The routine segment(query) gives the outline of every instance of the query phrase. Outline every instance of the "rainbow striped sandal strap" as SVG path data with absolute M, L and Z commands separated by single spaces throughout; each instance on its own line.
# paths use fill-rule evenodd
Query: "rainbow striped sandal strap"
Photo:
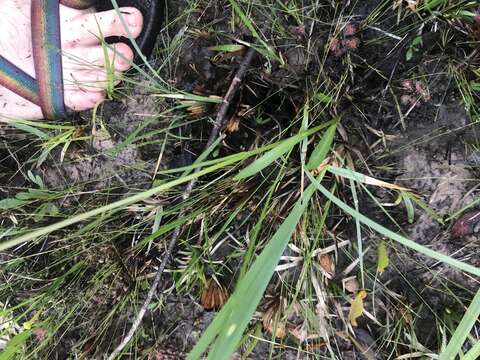
M 63 98 L 63 84 L 61 54 L 60 31 L 59 2 L 72 8 L 83 9 L 96 5 L 97 0 L 34 0 L 32 4 L 32 42 L 35 67 L 36 79 L 20 69 L 0 54 L 0 85 L 6 88 L 29 101 L 41 107 L 44 117 L 48 119 L 55 119 L 65 117 L 66 113 Z
M 59 0 L 36 0 L 31 2 L 31 18 L 32 46 L 35 72 L 38 85 L 38 93 L 41 107 L 44 118 L 49 119 L 56 119 L 66 117 L 66 111 L 64 103 L 63 74 L 62 69 L 61 46 Z
M 40 105 L 38 86 L 36 79 L 35 79 L 17 67 L 4 57 L 0 55 L 0 85 L 6 88 L 20 96 L 37 105 Z
M 47 119 L 54 119 L 66 117 L 67 113 L 64 103 L 64 95 L 62 61 L 60 23 L 60 13 L 59 4 L 61 3 L 69 7 L 79 9 L 85 9 L 94 6 L 97 0 L 34 0 L 31 4 L 31 19 L 32 45 L 34 64 L 38 87 L 39 104 L 42 110 L 43 116 Z
M 83 9 L 94 7 L 100 10 L 107 10 L 112 8 L 110 0 L 31 0 L 31 18 L 32 44 L 36 80 L 0 55 L 0 85 L 5 87 L 31 102 L 41 107 L 45 119 L 55 119 L 65 117 L 67 113 L 64 103 L 60 29 L 60 23 L 59 4 L 78 9 Z M 117 0 L 119 6 L 134 6 L 140 9 L 144 17 L 144 28 L 140 37 L 136 40 L 141 50 L 145 56 L 149 56 L 154 46 L 155 40 L 160 30 L 163 19 L 163 12 L 164 0 Z M 134 59 L 141 63 L 140 58 Z

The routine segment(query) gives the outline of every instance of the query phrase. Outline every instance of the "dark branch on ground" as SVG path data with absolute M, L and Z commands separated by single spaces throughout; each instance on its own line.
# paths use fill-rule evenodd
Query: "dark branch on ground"
M 166 266 L 170 260 L 173 254 L 179 238 L 181 226 L 177 226 L 173 232 L 165 254 L 156 273 L 156 275 L 145 300 L 136 317 L 129 331 L 119 344 L 109 356 L 107 360 L 113 360 L 116 356 L 120 354 L 133 337 L 141 323 L 146 312 L 157 290 Z M 245 76 L 256 51 L 253 47 L 250 47 L 243 59 L 224 97 L 220 108 L 216 116 L 212 130 L 204 149 L 207 150 L 217 138 L 221 130 L 226 124 L 228 120 L 227 115 L 233 100 L 236 95 Z M 188 200 L 197 181 L 197 177 L 188 182 L 184 189 L 182 196 L 183 201 Z M 180 219 L 185 215 L 185 207 L 178 214 L 177 218 Z M 195 172 L 201 171 L 198 167 Z

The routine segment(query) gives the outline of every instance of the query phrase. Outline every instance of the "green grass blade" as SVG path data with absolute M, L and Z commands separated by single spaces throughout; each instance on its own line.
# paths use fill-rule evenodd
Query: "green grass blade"
M 36 136 L 41 139 L 44 140 L 48 139 L 48 134 L 42 131 L 38 128 L 30 125 L 19 122 L 13 122 L 11 125 L 16 128 L 20 130 L 31 134 Z
M 173 169 L 164 170 L 157 173 L 160 174 L 170 174 L 188 171 L 198 168 L 204 167 L 219 163 L 219 162 L 228 161 L 236 159 L 242 160 L 252 156 L 258 155 L 262 153 L 277 147 L 283 142 L 281 141 L 262 146 L 253 150 L 245 151 L 226 156 L 222 158 L 203 161 L 201 162 L 195 162 L 190 165 Z
M 325 158 L 331 148 L 332 143 L 335 135 L 338 122 L 335 122 L 328 128 L 322 138 L 313 151 L 307 164 L 306 169 L 308 170 L 312 170 L 318 167 Z
M 256 260 L 241 282 L 240 281 L 231 299 L 233 309 L 226 323 L 226 328 L 220 333 L 218 338 L 214 344 L 209 355 L 209 359 L 218 360 L 229 358 L 233 353 L 256 309 L 282 255 L 296 227 L 298 222 L 308 206 L 309 201 L 314 192 L 315 188 L 311 185 L 305 192 L 303 198 L 298 200 L 293 209 Z
M 475 360 L 480 358 L 480 340 L 475 343 L 475 344 L 461 360 Z
M 158 194 L 168 189 L 185 183 L 191 180 L 220 169 L 240 160 L 241 159 L 235 159 L 223 162 L 222 162 L 204 169 L 197 172 L 160 185 L 148 190 L 120 200 L 112 203 L 72 217 L 67 219 L 33 231 L 24 235 L 0 243 L 0 251 L 10 248 L 25 242 L 34 240 L 41 236 L 48 234 L 52 232 L 97 216 L 116 210 L 123 208 Z
M 455 359 L 457 355 L 460 351 L 465 341 L 471 330 L 477 321 L 480 314 L 480 290 L 478 290 L 476 294 L 457 328 L 456 329 L 446 348 L 442 354 L 440 355 L 439 360 L 446 360 Z
M 270 165 L 280 157 L 284 154 L 290 150 L 297 144 L 305 138 L 332 124 L 332 122 L 337 120 L 333 120 L 326 123 L 308 130 L 300 133 L 285 140 L 279 143 L 278 145 L 248 166 L 242 170 L 239 174 L 235 176 L 234 180 L 241 180 L 249 177 L 254 175 L 258 173 Z
M 199 155 L 193 163 L 192 165 L 195 166 L 205 161 L 209 156 L 219 145 L 225 138 L 225 136 L 221 134 L 216 140 L 212 142 L 212 144 Z M 182 177 L 188 175 L 191 171 L 187 170 L 186 170 L 182 173 Z
M 157 94 L 154 96 L 162 98 L 168 98 L 178 100 L 186 100 L 199 102 L 212 103 L 220 103 L 222 102 L 222 98 L 218 97 L 213 97 L 196 95 L 184 92 L 180 92 L 182 93 L 171 93 Z
M 186 360 L 200 359 L 203 353 L 207 350 L 210 345 L 222 330 L 225 322 L 228 318 L 232 310 L 231 305 L 229 300 L 224 306 L 220 312 L 216 315 L 212 322 L 205 331 L 202 336 L 198 342 L 188 355 Z
M 242 279 L 250 265 L 252 261 L 254 256 L 257 243 L 258 237 L 262 228 L 268 213 L 268 209 L 270 208 L 273 195 L 280 181 L 283 177 L 285 170 L 283 166 L 282 166 L 270 188 L 268 192 L 266 200 L 256 224 L 255 225 L 250 233 L 250 240 L 248 244 L 246 252 L 243 258 L 243 262 L 240 271 L 239 279 Z
M 222 44 L 224 45 L 220 45 L 208 47 L 208 50 L 212 51 L 227 52 L 234 52 L 243 50 L 245 47 L 244 45 L 234 44 Z
M 18 360 L 18 353 L 23 350 L 25 344 L 34 331 L 31 330 L 24 330 L 13 337 L 8 343 L 5 349 L 0 354 L 0 360 L 7 360 L 17 358 Z
M 273 48 L 267 43 L 265 41 L 256 30 L 254 25 L 250 19 L 245 13 L 240 6 L 235 0 L 229 0 L 235 13 L 237 14 L 242 22 L 248 29 L 251 33 L 257 40 L 266 50 L 265 52 L 260 52 L 267 58 L 271 58 L 283 64 L 282 59 L 278 56 Z
M 199 359 L 216 337 L 208 357 L 214 360 L 228 359 L 235 350 L 274 272 L 279 260 L 293 233 L 299 220 L 306 210 L 309 201 L 315 190 L 314 186 L 309 186 L 305 191 L 302 198 L 297 201 L 293 209 L 257 258 L 249 270 L 238 284 L 236 289 L 222 310 L 207 329 L 205 333 L 189 355 L 187 359 Z M 319 178 L 323 177 L 323 172 Z
M 310 173 L 306 172 L 307 177 L 311 180 L 314 185 L 324 196 L 330 200 L 341 209 L 352 216 L 359 219 L 362 223 L 383 235 L 401 244 L 422 254 L 445 263 L 449 265 L 477 276 L 480 276 L 480 269 L 476 267 L 450 257 L 432 250 L 398 234 L 375 222 L 370 219 L 349 206 L 331 193 L 316 180 Z

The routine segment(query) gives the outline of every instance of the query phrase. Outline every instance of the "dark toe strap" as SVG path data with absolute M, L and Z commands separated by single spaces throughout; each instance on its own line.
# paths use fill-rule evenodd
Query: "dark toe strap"
M 98 1 L 99 0 L 60 0 L 61 4 L 72 8 L 79 9 L 86 9 L 91 7 L 95 5 Z

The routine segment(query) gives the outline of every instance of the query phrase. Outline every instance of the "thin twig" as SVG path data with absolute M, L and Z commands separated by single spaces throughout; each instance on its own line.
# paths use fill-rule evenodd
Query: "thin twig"
M 116 356 L 122 352 L 126 345 L 130 342 L 141 323 L 146 312 L 156 292 L 165 268 L 169 261 L 175 249 L 180 234 L 181 226 L 177 226 L 174 230 L 170 241 L 163 259 L 158 269 L 154 280 L 150 288 L 146 298 L 135 319 L 129 331 L 120 343 L 108 357 L 107 360 L 114 360 Z M 218 136 L 221 129 L 225 126 L 228 119 L 227 114 L 232 101 L 237 93 L 253 58 L 255 51 L 253 47 L 250 47 L 240 65 L 223 99 L 222 104 L 216 116 L 212 130 L 204 149 L 207 149 L 211 146 Z M 190 181 L 185 187 L 182 196 L 183 202 L 189 198 L 197 180 L 196 178 Z M 182 218 L 185 213 L 184 207 L 179 213 L 177 217 Z M 195 172 L 201 171 L 198 167 Z

